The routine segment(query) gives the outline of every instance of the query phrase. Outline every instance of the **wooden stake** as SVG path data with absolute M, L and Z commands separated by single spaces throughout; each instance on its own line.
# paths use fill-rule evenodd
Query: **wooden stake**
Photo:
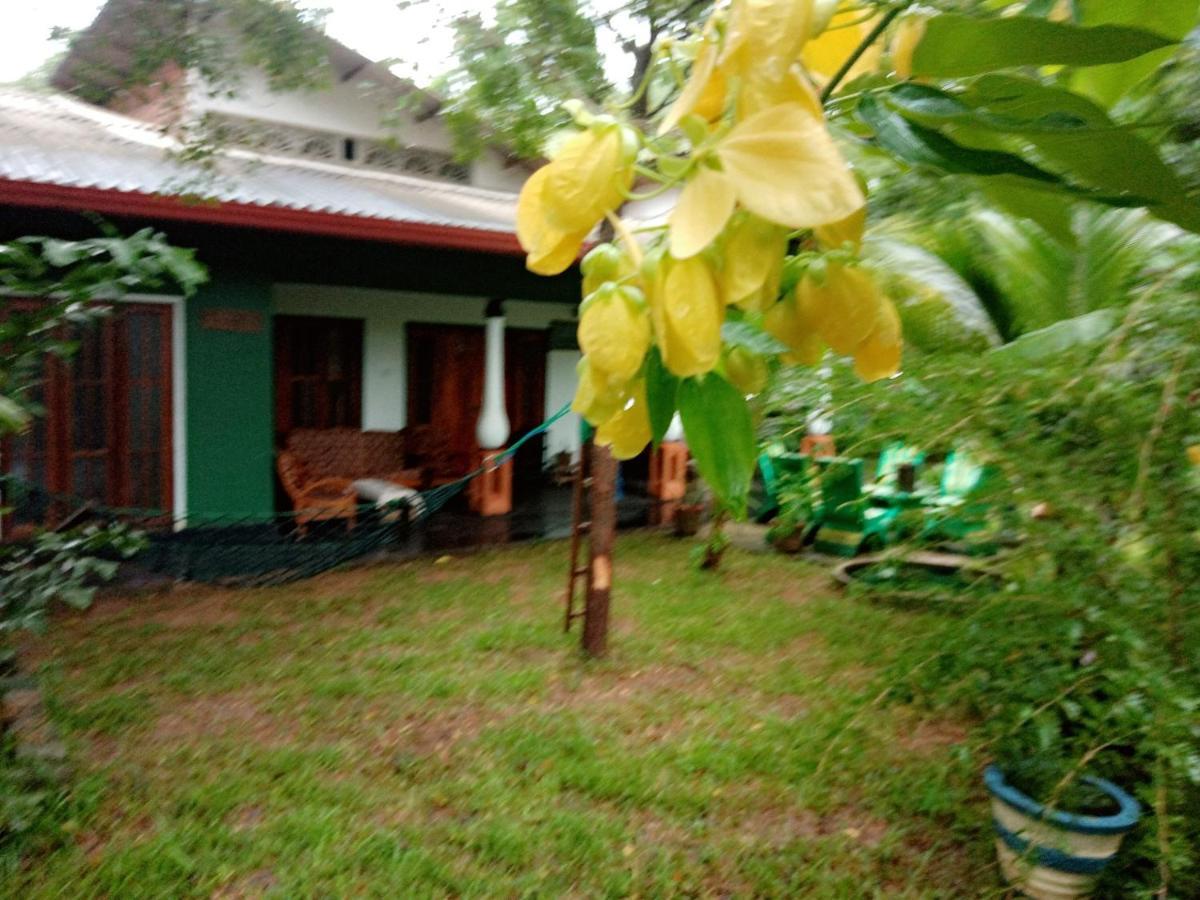
M 616 528 L 616 490 L 617 462 L 607 448 L 593 444 L 591 450 L 591 532 L 589 565 L 592 572 L 586 599 L 582 635 L 582 647 L 586 655 L 599 658 L 607 653 L 612 576 L 612 552 Z

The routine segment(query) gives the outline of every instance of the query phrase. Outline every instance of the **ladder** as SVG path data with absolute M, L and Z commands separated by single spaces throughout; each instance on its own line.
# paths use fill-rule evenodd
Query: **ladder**
M 572 529 L 569 559 L 569 568 L 565 604 L 564 631 L 569 633 L 573 621 L 584 616 L 592 579 L 589 553 L 580 553 L 584 548 L 585 538 L 590 538 L 591 530 L 590 490 L 592 483 L 590 464 L 592 444 L 590 439 L 583 443 L 573 483 L 572 516 Z M 578 584 L 582 580 L 582 594 L 578 592 Z

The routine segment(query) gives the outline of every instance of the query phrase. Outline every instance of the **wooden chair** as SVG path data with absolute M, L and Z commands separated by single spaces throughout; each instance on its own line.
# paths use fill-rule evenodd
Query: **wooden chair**
M 310 522 L 345 519 L 348 527 L 353 527 L 356 516 L 357 499 L 349 479 L 337 477 L 313 478 L 302 460 L 293 452 L 284 449 L 277 455 L 277 469 L 280 479 L 296 513 L 296 521 L 302 533 Z

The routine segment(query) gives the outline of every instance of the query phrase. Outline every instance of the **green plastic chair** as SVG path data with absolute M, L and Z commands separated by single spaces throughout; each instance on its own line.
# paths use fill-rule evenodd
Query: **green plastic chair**
M 856 556 L 861 550 L 871 550 L 885 546 L 891 542 L 891 527 L 898 514 L 897 510 L 872 506 L 863 488 L 862 459 L 834 458 L 815 460 L 819 473 L 820 500 L 814 547 L 819 552 L 846 557 Z
M 910 464 L 917 468 L 924 463 L 925 453 L 916 448 L 906 445 L 902 442 L 893 442 L 884 447 L 877 462 L 874 487 L 896 490 L 900 466 Z
M 943 469 L 939 494 L 930 500 L 926 525 L 922 537 L 929 540 L 962 541 L 988 526 L 989 504 L 978 499 L 979 495 L 994 484 L 1000 473 L 994 466 L 977 463 L 966 450 L 957 449 L 948 456 Z

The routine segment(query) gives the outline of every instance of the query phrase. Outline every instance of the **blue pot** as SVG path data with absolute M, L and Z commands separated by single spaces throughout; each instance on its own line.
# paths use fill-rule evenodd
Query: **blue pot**
M 1099 875 L 1115 855 L 1123 838 L 1140 820 L 1140 806 L 1132 796 L 1107 780 L 1084 776 L 1081 781 L 1098 789 L 1114 801 L 1118 811 L 1108 816 L 1080 815 L 1048 808 L 1010 785 L 999 768 L 993 765 L 985 769 L 984 782 L 992 798 L 993 823 L 1000 866 L 1007 880 L 1028 896 L 1042 900 L 1067 900 L 1089 896 Z

